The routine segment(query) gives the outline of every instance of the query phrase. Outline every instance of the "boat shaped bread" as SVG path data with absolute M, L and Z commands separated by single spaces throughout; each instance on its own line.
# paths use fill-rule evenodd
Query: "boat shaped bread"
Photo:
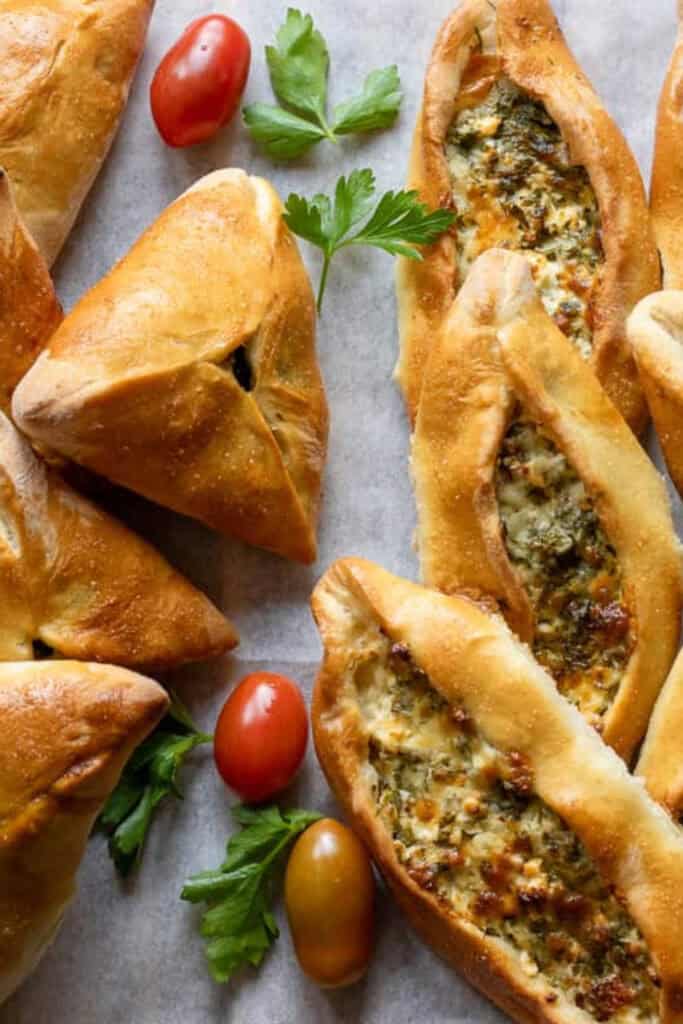
M 404 911 L 425 940 L 501 1008 L 518 1022 L 644 1024 L 679 1024 L 683 1019 L 683 947 L 679 939 L 683 910 L 683 835 L 614 753 L 555 688 L 552 681 L 497 616 L 489 615 L 466 598 L 446 596 L 397 578 L 366 561 L 349 559 L 333 565 L 314 592 L 313 609 L 324 643 L 324 659 L 314 690 L 312 718 L 316 749 L 325 774 L 354 829 L 365 842 Z
M 327 407 L 315 350 L 315 308 L 310 283 L 292 236 L 282 218 L 282 204 L 270 184 L 236 169 L 207 175 L 165 211 L 122 261 L 77 304 L 15 392 L 13 411 L 22 429 L 35 439 L 117 483 L 225 533 L 299 561 L 309 562 L 315 559 L 317 517 L 327 438 Z
M 4 0 L 0 7 L 0 165 L 9 173 L 23 219 L 49 266 L 54 262 L 86 196 L 109 151 L 127 101 L 129 90 L 144 44 L 154 0 Z
M 169 701 L 160 685 L 120 668 L 71 662 L 0 664 L 0 718 L 4 727 L 0 752 L 0 1003 L 4 1001 L 33 969 L 54 937 L 64 912 L 74 893 L 75 877 L 95 818 L 116 784 L 129 755 L 162 718 Z
M 679 824 L 683 824 L 683 765 L 682 746 L 683 726 L 683 652 L 676 659 L 656 704 L 640 753 L 635 773 L 642 778 L 652 796 L 665 807 Z
M 169 565 L 156 550 L 103 511 L 68 487 L 56 472 L 41 461 L 7 418 L 0 413 L 0 661 L 22 661 L 55 653 L 60 657 L 109 662 L 138 668 L 161 669 L 221 654 L 238 643 L 234 630 L 212 603 Z
M 662 265 L 663 285 L 665 289 L 683 288 L 683 120 L 680 115 L 683 108 L 683 0 L 678 0 L 678 30 L 673 51 L 659 100 L 655 133 L 655 145 L 652 170 L 650 204 L 653 227 Z
M 7 175 L 0 168 L 0 411 L 9 414 L 11 397 L 16 386 L 47 342 L 61 320 L 62 313 L 47 266 L 35 243 L 29 234 L 19 214 Z
M 477 259 L 434 344 L 427 368 L 413 440 L 412 463 L 418 510 L 418 545 L 424 583 L 448 593 L 463 592 L 496 602 L 511 625 L 557 682 L 559 688 L 627 759 L 642 737 L 655 700 L 677 652 L 681 603 L 681 558 L 664 482 L 589 368 L 542 307 L 524 256 L 492 249 Z
M 588 362 L 632 428 L 642 430 L 648 415 L 625 333 L 625 320 L 638 299 L 659 287 L 659 266 L 639 169 L 625 141 L 567 47 L 549 3 L 542 0 L 463 0 L 440 30 L 426 74 L 423 101 L 414 136 L 408 182 L 431 207 L 445 206 L 456 211 L 456 221 L 452 231 L 424 251 L 424 263 L 399 259 L 397 279 L 401 352 L 397 373 L 412 420 L 416 416 L 424 369 L 432 340 L 472 262 L 486 249 L 496 246 L 526 251 L 547 310 Z
M 630 316 L 628 323 L 629 336 L 637 362 L 658 438 L 672 479 L 679 493 L 683 495 L 683 291 L 671 289 L 652 294 L 641 301 Z

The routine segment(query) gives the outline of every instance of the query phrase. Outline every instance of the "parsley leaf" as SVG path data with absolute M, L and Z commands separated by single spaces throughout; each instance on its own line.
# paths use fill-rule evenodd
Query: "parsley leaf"
M 280 102 L 305 118 L 310 117 L 317 121 L 326 132 L 325 110 L 327 95 L 327 78 L 329 67 L 329 55 L 324 39 L 314 26 L 312 17 L 290 7 L 287 12 L 286 20 L 277 33 L 275 47 L 269 45 L 265 50 L 272 87 Z
M 321 249 L 323 253 L 323 265 L 317 300 L 318 311 L 320 312 L 331 261 L 335 253 L 350 246 L 371 246 L 415 260 L 422 260 L 422 254 L 416 246 L 430 244 L 448 229 L 455 219 L 454 212 L 441 209 L 431 211 L 421 202 L 416 191 L 390 191 L 384 194 L 367 221 L 355 234 L 348 234 L 370 211 L 375 190 L 375 177 L 370 169 L 352 171 L 348 178 L 341 176 L 337 183 L 333 202 L 326 195 L 318 194 L 309 200 L 293 193 L 288 197 L 283 217 L 293 232 Z
M 334 133 L 338 135 L 353 133 L 362 133 L 390 127 L 396 116 L 401 103 L 402 96 L 398 71 L 396 64 L 388 67 L 371 72 L 367 77 L 360 95 L 339 105 L 334 112 Z
M 292 159 L 305 153 L 311 146 L 325 137 L 325 131 L 315 124 L 280 107 L 257 103 L 251 105 L 244 110 L 243 116 L 253 138 L 265 147 L 270 156 L 276 159 Z
M 168 794 L 183 799 L 177 783 L 177 775 L 187 755 L 198 746 L 212 741 L 213 737 L 197 730 L 188 712 L 175 696 L 168 713 L 152 735 L 137 748 L 125 767 L 118 785 L 110 796 L 98 819 L 97 825 L 100 830 L 109 834 L 109 852 L 119 873 L 125 877 L 141 859 L 146 838 L 157 806 Z
M 189 879 L 182 890 L 181 899 L 193 903 L 205 903 L 209 905 L 202 917 L 200 932 L 206 943 L 206 954 L 211 975 L 217 982 L 227 982 L 236 970 L 247 964 L 258 966 L 279 934 L 271 909 L 276 870 L 281 855 L 289 844 L 310 825 L 322 816 L 316 812 L 295 809 L 283 812 L 276 806 L 257 809 L 237 805 L 233 810 L 234 820 L 243 827 L 229 839 L 225 861 L 218 870 L 200 872 Z
M 367 132 L 389 127 L 397 116 L 402 100 L 399 75 L 395 65 L 372 72 L 367 76 L 361 94 L 341 104 L 335 109 L 332 126 L 327 119 L 327 81 L 330 62 L 328 49 L 324 39 L 314 25 L 312 17 L 294 8 L 289 8 L 284 23 L 277 32 L 275 45 L 265 49 L 272 88 L 281 106 L 257 103 L 247 106 L 243 112 L 244 120 L 253 138 L 275 159 L 290 159 L 300 156 L 324 138 L 336 143 L 343 134 Z

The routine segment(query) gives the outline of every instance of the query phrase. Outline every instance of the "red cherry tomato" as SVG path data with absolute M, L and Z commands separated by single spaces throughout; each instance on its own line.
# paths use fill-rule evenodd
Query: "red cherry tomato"
M 185 147 L 210 139 L 235 113 L 245 86 L 249 71 L 251 51 L 248 37 L 241 27 L 231 19 L 222 15 L 211 15 L 192 22 L 159 64 L 151 85 L 151 108 L 158 129 L 166 144 L 175 147 Z
M 260 802 L 273 796 L 289 784 L 300 766 L 306 749 L 308 730 L 307 712 L 302 695 L 296 684 L 286 677 L 259 671 L 244 678 L 226 701 L 217 723 L 214 740 L 214 755 L 217 768 L 224 781 L 247 802 Z

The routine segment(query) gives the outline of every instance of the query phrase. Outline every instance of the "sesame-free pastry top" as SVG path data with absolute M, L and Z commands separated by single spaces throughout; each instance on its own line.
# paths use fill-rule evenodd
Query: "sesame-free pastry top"
M 33 969 L 52 940 L 74 892 L 75 877 L 95 818 L 116 784 L 128 757 L 160 720 L 169 703 L 161 686 L 123 668 L 67 661 L 0 663 L 0 717 L 4 729 L 0 750 L 0 1003 L 4 1001 Z
M 66 484 L 55 469 L 46 466 L 8 419 L 0 412 L 0 661 L 19 661 L 53 656 L 114 663 L 136 668 L 161 669 L 221 654 L 237 644 L 236 632 L 214 605 L 146 542 Z
M 84 200 L 107 155 L 125 108 L 131 83 L 143 49 L 154 0 L 4 0 L 0 5 L 0 166 L 5 168 L 15 189 L 18 206 L 27 227 L 49 266 L 56 259 Z
M 17 208 L 13 190 L 6 173 L 0 167 L 0 411 L 9 415 L 11 398 L 16 386 L 39 354 L 62 319 L 62 311 L 45 261 L 25 225 Z
M 327 406 L 315 348 L 315 307 L 310 284 L 293 237 L 282 219 L 282 205 L 271 185 L 238 169 L 210 173 L 172 204 L 144 234 L 120 263 L 77 304 L 16 390 L 12 413 L 28 435 L 117 483 L 225 533 L 304 563 L 315 559 L 317 517 L 327 441 Z

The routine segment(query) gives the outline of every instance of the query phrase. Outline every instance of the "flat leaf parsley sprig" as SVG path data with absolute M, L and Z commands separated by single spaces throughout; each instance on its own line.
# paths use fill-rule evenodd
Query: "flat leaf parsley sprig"
M 233 817 L 242 828 L 228 842 L 226 859 L 219 869 L 200 873 L 191 877 L 182 890 L 181 899 L 193 903 L 207 903 L 209 908 L 202 916 L 201 933 L 206 941 L 206 954 L 211 975 L 218 982 L 227 982 L 240 967 L 247 965 L 258 966 L 280 933 L 272 913 L 276 873 L 283 853 L 296 837 L 322 816 L 316 812 L 294 809 L 281 812 L 276 805 L 258 809 L 239 805 L 233 809 Z
M 110 796 L 98 819 L 98 828 L 109 834 L 109 852 L 119 873 L 125 877 L 139 861 L 142 855 L 146 838 L 158 805 L 169 793 L 182 800 L 177 781 L 178 773 L 188 754 L 198 746 L 213 742 L 213 736 L 199 731 L 179 699 L 175 695 L 165 717 L 152 735 L 138 747 L 126 765 L 118 785 Z
M 382 196 L 366 222 L 354 233 L 350 233 L 371 211 L 375 189 L 375 175 L 369 168 L 353 171 L 348 177 L 340 176 L 335 189 L 334 200 L 321 193 L 309 200 L 297 194 L 289 194 L 283 218 L 294 233 L 320 248 L 323 253 L 323 265 L 316 304 L 320 313 L 332 257 L 340 250 L 352 246 L 370 246 L 415 260 L 422 260 L 422 255 L 416 246 L 430 244 L 448 229 L 455 219 L 455 213 L 444 209 L 430 210 L 419 199 L 416 191 L 389 191 Z
M 366 77 L 361 93 L 336 107 L 329 121 L 326 113 L 329 54 L 324 38 L 315 27 L 311 16 L 290 7 L 276 37 L 276 45 L 266 47 L 266 57 L 273 90 L 281 106 L 256 103 L 246 107 L 243 113 L 244 121 L 253 137 L 273 159 L 294 159 L 325 138 L 337 144 L 340 136 L 356 133 L 366 133 L 391 126 L 397 116 L 402 99 L 399 74 L 395 65 L 373 71 Z

